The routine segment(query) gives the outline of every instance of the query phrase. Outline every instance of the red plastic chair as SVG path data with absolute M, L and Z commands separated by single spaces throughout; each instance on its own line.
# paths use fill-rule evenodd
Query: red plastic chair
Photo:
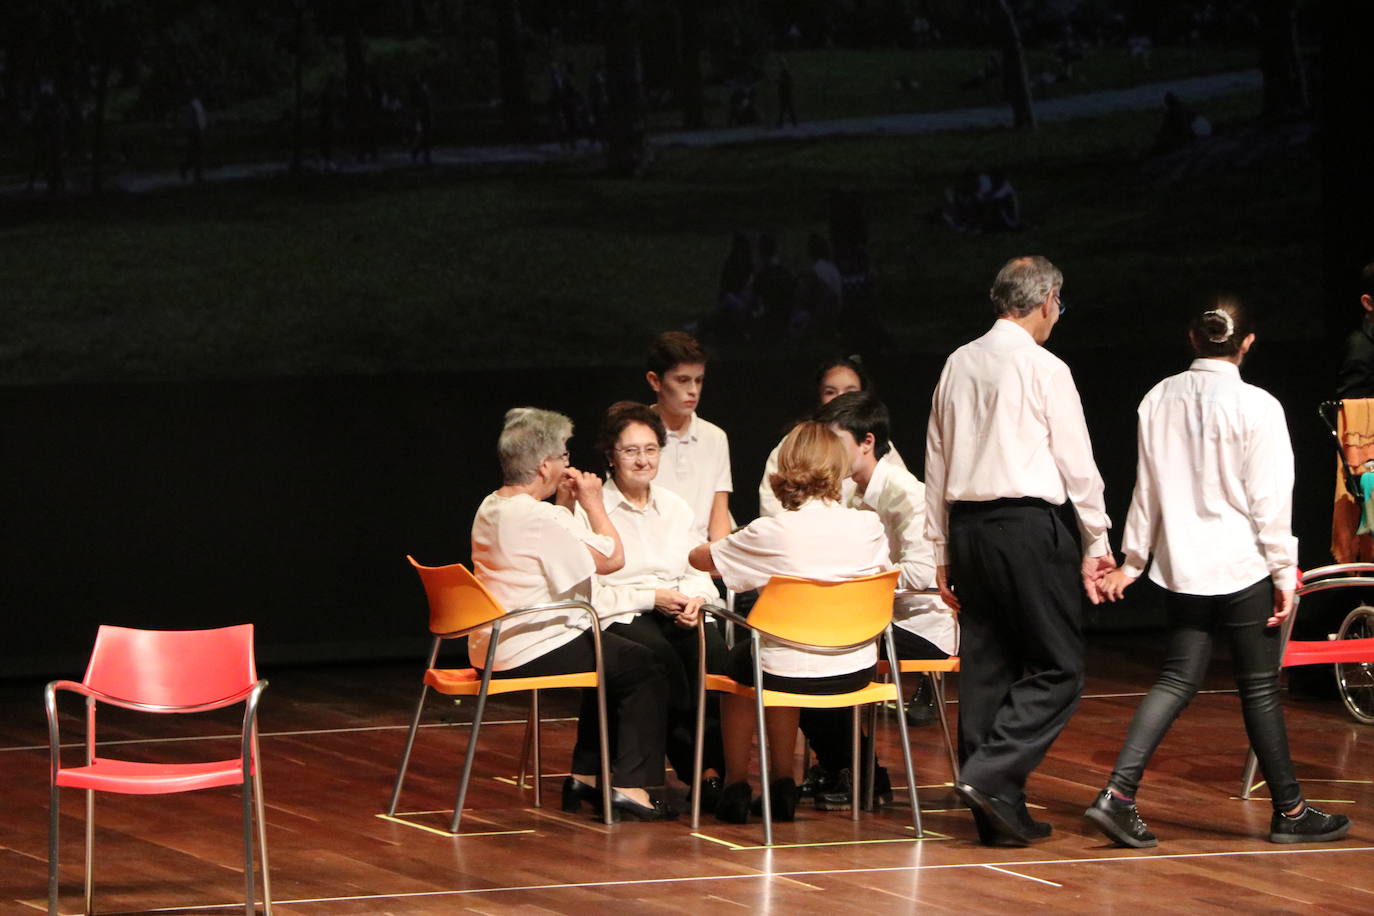
M 85 912 L 92 912 L 94 817 L 95 792 L 143 795 L 167 794 L 230 785 L 242 785 L 246 897 L 245 914 L 255 913 L 253 820 L 256 815 L 261 861 L 265 914 L 272 914 L 256 721 L 258 703 L 268 681 L 256 678 L 252 624 L 215 629 L 178 631 L 142 630 L 103 625 L 99 629 L 83 682 L 60 680 L 49 683 L 44 693 L 50 740 L 51 768 L 50 779 L 49 914 L 57 915 L 59 896 L 59 838 L 60 788 L 73 788 L 86 790 Z M 98 702 L 147 713 L 196 713 L 245 703 L 239 756 L 230 759 L 196 763 L 147 763 L 97 756 L 96 709 Z M 63 767 L 56 696 L 61 690 L 86 697 L 86 765 Z

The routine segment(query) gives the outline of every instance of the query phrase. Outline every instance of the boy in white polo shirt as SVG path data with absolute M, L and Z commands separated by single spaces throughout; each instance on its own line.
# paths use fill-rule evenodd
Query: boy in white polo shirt
M 699 343 L 686 332 L 670 331 L 658 336 L 648 351 L 646 379 L 658 397 L 654 409 L 662 419 L 667 431 L 667 441 L 662 450 L 656 484 L 681 496 L 693 509 L 697 535 L 701 541 L 714 541 L 729 534 L 731 528 L 728 499 L 732 486 L 727 435 L 719 427 L 697 416 L 696 412 L 704 382 L 706 356 Z

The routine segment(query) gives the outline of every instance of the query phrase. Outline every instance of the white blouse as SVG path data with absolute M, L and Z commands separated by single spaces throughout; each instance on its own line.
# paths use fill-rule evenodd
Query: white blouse
M 786 511 L 775 517 L 761 518 L 711 545 L 711 556 L 727 587 L 739 592 L 764 586 L 772 575 L 788 575 L 828 581 L 840 581 L 878 573 L 890 568 L 888 545 L 882 523 L 875 513 L 845 508 L 831 501 L 810 500 L 794 511 Z M 851 673 L 874 665 L 878 656 L 874 645 L 855 650 L 831 651 L 805 651 L 770 643 L 764 638 L 761 662 L 765 672 L 788 677 L 820 677 Z
M 507 497 L 492 492 L 479 507 L 472 527 L 472 557 L 474 574 L 507 611 L 531 605 L 571 600 L 590 601 L 595 563 L 588 546 L 609 557 L 614 550 L 613 538 L 596 534 L 565 508 L 523 494 Z M 524 616 L 503 627 L 493 670 L 502 671 L 520 666 L 576 638 L 589 624 L 581 610 L 556 610 Z M 469 636 L 469 654 L 472 665 L 485 668 L 490 632 L 487 628 Z
M 603 499 L 608 514 L 621 538 L 625 560 L 624 566 L 618 572 L 596 576 L 593 600 L 603 628 L 617 622 L 628 622 L 639 613 L 654 609 L 655 591 L 660 588 L 674 589 L 690 597 L 716 602 L 719 596 L 710 575 L 691 567 L 687 560 L 690 550 L 699 544 L 692 508 L 678 494 L 651 484 L 648 503 L 642 508 L 635 506 L 619 490 L 612 479 L 603 486 Z M 579 506 L 576 514 L 585 519 L 585 514 Z
M 1187 371 L 1162 380 L 1145 396 L 1138 409 L 1138 455 L 1137 480 L 1123 536 L 1124 572 L 1138 577 L 1154 554 L 1149 578 L 1171 592 L 1198 595 L 1229 595 L 1270 576 L 1278 589 L 1296 587 L 1297 543 L 1290 526 L 1294 475 L 1294 461 L 1284 411 L 1273 395 L 1241 380 L 1238 367 L 1228 360 L 1195 359 Z

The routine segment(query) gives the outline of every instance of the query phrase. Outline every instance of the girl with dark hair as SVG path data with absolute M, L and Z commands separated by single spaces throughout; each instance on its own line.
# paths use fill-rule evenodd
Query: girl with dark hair
M 1273 808 L 1269 837 L 1275 843 L 1328 842 L 1346 836 L 1349 818 L 1325 814 L 1304 800 L 1293 770 L 1279 695 L 1280 623 L 1292 610 L 1297 579 L 1297 543 L 1289 527 L 1294 476 L 1292 452 L 1283 409 L 1274 396 L 1241 380 L 1239 368 L 1256 339 L 1248 313 L 1235 298 L 1221 297 L 1193 316 L 1188 332 L 1196 357 L 1187 371 L 1162 380 L 1139 404 L 1137 481 L 1123 536 L 1124 564 L 1101 579 L 1102 595 L 1115 602 L 1150 564 L 1150 578 L 1164 589 L 1170 636 L 1168 652 L 1161 675 L 1137 710 L 1107 785 L 1084 816 L 1118 845 L 1140 848 L 1158 844 L 1137 813 L 1134 796 L 1149 759 L 1171 725 L 1198 690 L 1218 634 L 1229 643 L 1247 733 L 1271 793 Z

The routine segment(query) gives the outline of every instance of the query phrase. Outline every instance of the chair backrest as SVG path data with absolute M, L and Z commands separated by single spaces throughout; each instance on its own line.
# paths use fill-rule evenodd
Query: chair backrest
M 819 646 L 834 647 L 856 644 L 879 635 L 892 620 L 893 600 L 899 573 L 896 569 L 851 580 L 819 581 L 787 576 L 773 576 L 763 590 L 749 614 L 749 623 L 763 632 L 798 642 Z
M 411 556 L 406 557 L 420 576 L 429 603 L 429 630 L 435 634 L 454 632 L 487 623 L 503 615 L 506 611 L 464 565 L 458 564 L 435 567 L 422 566 Z
M 147 705 L 176 707 L 207 704 L 239 693 L 257 682 L 253 644 L 252 623 L 221 628 L 194 630 L 146 630 L 106 625 L 100 626 L 83 683 L 93 689 L 124 700 Z

